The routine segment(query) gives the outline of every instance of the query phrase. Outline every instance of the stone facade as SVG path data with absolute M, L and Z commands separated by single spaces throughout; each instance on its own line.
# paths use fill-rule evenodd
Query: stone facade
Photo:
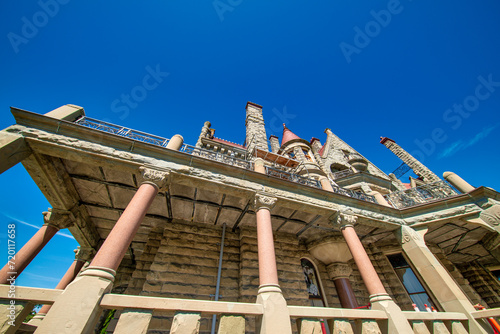
M 32 297 L 43 302 L 56 301 L 47 315 L 36 325 L 38 334 L 59 332 L 58 323 L 70 323 L 74 332 L 89 332 L 102 325 L 107 315 L 115 314 L 107 328 L 108 333 L 125 333 L 131 324 L 137 333 L 210 333 L 214 324 L 223 333 L 322 333 L 322 326 L 330 327 L 330 332 L 406 333 L 411 325 L 423 332 L 429 328 L 441 331 L 467 322 L 471 333 L 487 333 L 472 314 L 477 303 L 489 308 L 500 307 L 500 284 L 492 271 L 500 267 L 497 209 L 500 194 L 486 187 L 474 188 L 454 175 L 448 182 L 458 182 L 468 193 L 460 194 L 445 185 L 431 189 L 420 187 L 439 178 L 402 150 L 388 144 L 422 179 L 406 185 L 383 172 L 328 129 L 325 144 L 315 137 L 309 142 L 289 133 L 290 140 L 280 146 L 276 136 L 271 138 L 272 153 L 268 149 L 261 106 L 248 102 L 246 118 L 247 147 L 214 138 L 209 122 L 205 122 L 198 143 L 190 149 L 182 146 L 182 136 L 175 136 L 177 144 L 171 147 L 142 142 L 126 135 L 99 131 L 85 123 L 83 108 L 71 106 L 45 116 L 13 109 L 18 124 L 0 132 L 0 154 L 6 155 L 19 146 L 19 158 L 53 206 L 50 216 L 66 217 L 58 228 L 68 228 L 88 254 L 97 254 L 68 287 L 56 297 Z M 34 235 L 24 253 L 29 261 L 42 247 L 48 235 Z M 80 318 L 64 312 L 84 297 L 86 302 Z M 424 312 L 423 300 L 438 311 L 438 315 L 414 312 L 416 302 Z M 372 310 L 353 310 L 345 304 L 348 298 L 355 304 Z M 213 302 L 218 285 L 219 263 L 221 276 L 218 302 Z

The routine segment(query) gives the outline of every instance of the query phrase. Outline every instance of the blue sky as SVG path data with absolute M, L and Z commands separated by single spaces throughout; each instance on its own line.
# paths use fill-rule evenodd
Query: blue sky
M 498 150 L 500 127 L 500 34 L 500 2 L 492 0 L 474 2 L 462 0 L 451 1 L 409 0 L 393 1 L 305 1 L 269 2 L 254 0 L 111 2 L 55 0 L 28 2 L 3 1 L 0 5 L 0 71 L 0 127 L 4 128 L 14 123 L 8 107 L 13 106 L 42 114 L 68 103 L 83 106 L 89 116 L 165 137 L 180 133 L 188 144 L 194 144 L 205 121 L 210 120 L 217 136 L 238 143 L 244 142 L 245 103 L 251 101 L 263 105 L 268 135 L 281 135 L 283 121 L 298 135 L 306 139 L 317 137 L 324 143 L 324 129 L 329 128 L 388 174 L 398 167 L 401 162 L 379 143 L 379 136 L 388 136 L 417 156 L 438 175 L 450 169 L 475 186 L 485 185 L 500 190 L 496 169 L 500 161 Z M 17 220 L 19 244 L 33 234 L 42 223 L 42 212 L 49 206 L 20 164 L 0 176 L 4 191 L 0 195 L 1 227 Z M 20 277 L 19 284 L 53 287 L 71 262 L 75 241 L 59 234 Z M 0 231 L 3 246 L 7 231 Z

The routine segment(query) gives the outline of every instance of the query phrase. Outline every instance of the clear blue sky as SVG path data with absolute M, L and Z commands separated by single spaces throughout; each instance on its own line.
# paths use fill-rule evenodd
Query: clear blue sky
M 500 2 L 492 0 L 474 2 L 462 0 L 340 1 L 286 1 L 273 2 L 253 0 L 112 2 L 43 0 L 30 2 L 3 1 L 0 5 L 1 52 L 0 57 L 0 127 L 4 128 L 14 123 L 8 107 L 13 106 L 42 114 L 68 103 L 83 106 L 89 116 L 165 137 L 180 133 L 187 143 L 194 144 L 204 121 L 211 121 L 217 136 L 239 143 L 244 141 L 244 107 L 248 100 L 263 105 L 268 134 L 280 135 L 283 121 L 298 135 L 306 139 L 317 137 L 324 143 L 324 129 L 328 127 L 387 173 L 392 172 L 401 162 L 379 143 L 379 136 L 390 137 L 417 156 L 438 175 L 448 170 L 456 172 L 476 187 L 482 185 L 500 189 L 497 167 L 500 162 L 498 151 L 500 128 Z M 2 257 L 5 251 L 6 224 L 18 220 L 18 244 L 24 243 L 37 229 L 21 222 L 39 227 L 42 223 L 41 212 L 49 206 L 20 164 L 0 177 L 4 189 L 0 196 Z M 57 236 L 20 278 L 19 284 L 53 287 L 69 265 L 76 242 L 68 237 Z

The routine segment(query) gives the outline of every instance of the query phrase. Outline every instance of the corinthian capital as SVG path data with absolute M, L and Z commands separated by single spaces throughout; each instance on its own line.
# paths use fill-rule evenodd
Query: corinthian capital
M 73 225 L 75 220 L 74 215 L 70 211 L 52 208 L 48 208 L 48 211 L 43 212 L 44 218 L 44 225 L 47 225 L 55 227 L 58 229 L 64 229 L 69 227 Z
M 254 205 L 255 211 L 257 211 L 261 209 L 266 209 L 271 210 L 272 206 L 273 207 L 277 200 L 277 198 L 261 194 L 256 194 L 255 197 L 254 201 Z
M 344 212 L 339 211 L 335 216 L 333 220 L 332 221 L 333 224 L 342 229 L 348 226 L 353 226 L 357 223 L 358 217 L 352 214 Z
M 150 184 L 156 187 L 160 191 L 165 190 L 170 172 L 171 171 L 162 171 L 142 166 L 139 170 L 141 174 L 141 184 L 146 183 Z
M 327 266 L 327 271 L 329 275 L 330 279 L 334 280 L 342 278 L 347 278 L 347 280 L 352 273 L 352 269 L 351 266 L 346 263 L 333 263 Z

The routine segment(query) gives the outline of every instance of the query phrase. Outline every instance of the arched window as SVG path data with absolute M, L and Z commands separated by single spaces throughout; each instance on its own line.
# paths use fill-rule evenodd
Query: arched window
M 321 291 L 319 283 L 319 278 L 317 275 L 314 265 L 306 258 L 301 259 L 301 264 L 303 269 L 304 277 L 309 295 L 309 299 L 312 306 L 317 306 L 324 307 L 325 305 Z

